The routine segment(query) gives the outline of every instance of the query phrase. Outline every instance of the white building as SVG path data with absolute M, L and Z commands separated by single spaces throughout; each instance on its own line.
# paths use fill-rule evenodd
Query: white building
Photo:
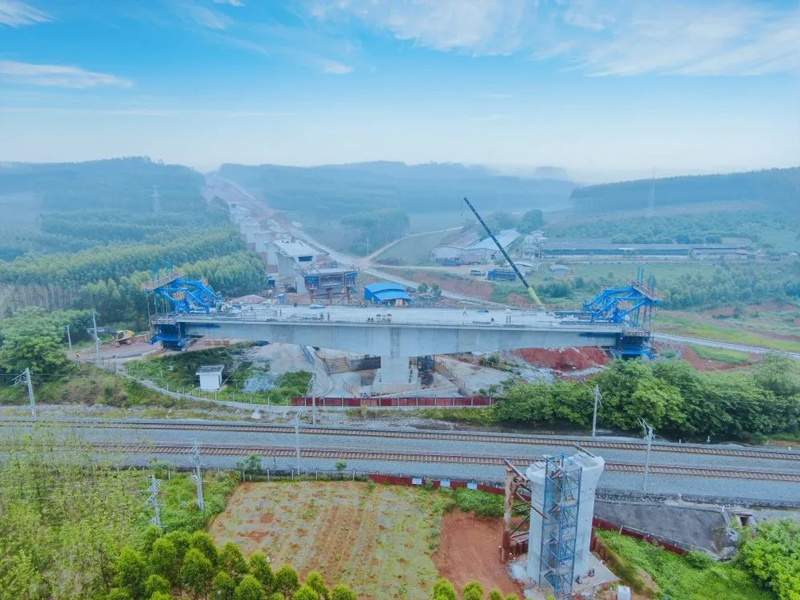
M 199 378 L 199 386 L 201 391 L 216 391 L 220 389 L 222 381 L 222 374 L 224 369 L 224 365 L 211 365 L 209 366 L 201 366 L 196 372 L 196 374 Z

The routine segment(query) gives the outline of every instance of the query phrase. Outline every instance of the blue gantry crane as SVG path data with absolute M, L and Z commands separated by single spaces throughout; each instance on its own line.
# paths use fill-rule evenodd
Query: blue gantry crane
M 180 324 L 172 316 L 179 313 L 202 313 L 207 314 L 220 308 L 222 304 L 222 297 L 212 289 L 206 280 L 185 278 L 179 271 L 170 270 L 165 274 L 160 274 L 154 271 L 150 281 L 144 283 L 142 287 L 145 294 L 153 296 L 154 300 L 155 316 L 150 320 L 154 332 L 150 343 L 161 342 L 165 348 L 181 350 L 189 344 L 189 338 L 183 334 Z M 167 314 L 160 314 L 158 299 L 166 309 Z

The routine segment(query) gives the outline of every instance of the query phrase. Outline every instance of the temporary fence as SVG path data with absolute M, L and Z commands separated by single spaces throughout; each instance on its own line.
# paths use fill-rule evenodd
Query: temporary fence
M 291 400 L 291 406 L 295 407 L 320 408 L 359 408 L 432 407 L 485 407 L 494 405 L 498 402 L 499 398 L 478 396 L 468 397 L 415 397 L 346 397 L 334 398 L 296 397 Z

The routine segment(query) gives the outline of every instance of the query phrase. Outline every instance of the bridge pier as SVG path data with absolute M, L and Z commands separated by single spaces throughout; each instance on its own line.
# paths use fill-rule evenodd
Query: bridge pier
M 418 381 L 418 373 L 416 367 L 411 364 L 410 357 L 402 357 L 386 355 L 381 355 L 381 366 L 378 371 L 373 386 L 373 391 L 379 393 L 394 391 L 398 391 L 398 386 L 410 386 L 416 389 Z

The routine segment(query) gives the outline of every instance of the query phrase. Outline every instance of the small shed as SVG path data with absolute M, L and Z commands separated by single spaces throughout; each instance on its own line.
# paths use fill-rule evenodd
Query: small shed
M 216 391 L 220 389 L 222 381 L 222 373 L 224 369 L 224 365 L 210 365 L 200 367 L 196 372 L 196 374 L 199 378 L 199 386 L 201 391 Z
M 364 291 L 364 298 L 367 302 L 378 305 L 385 305 L 399 306 L 410 303 L 412 299 L 402 284 L 390 282 L 383 282 L 381 283 L 376 283 L 365 286 Z

